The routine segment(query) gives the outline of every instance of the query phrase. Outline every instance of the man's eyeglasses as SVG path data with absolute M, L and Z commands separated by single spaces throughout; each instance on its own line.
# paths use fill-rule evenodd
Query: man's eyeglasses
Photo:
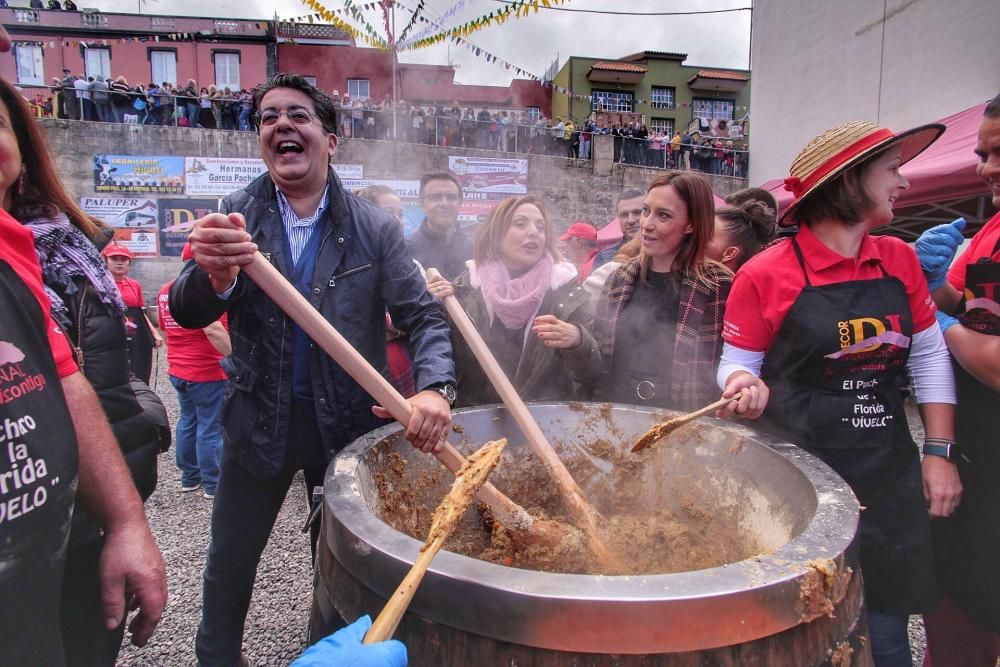
M 459 202 L 461 198 L 459 194 L 451 193 L 428 193 L 423 196 L 424 200 L 431 204 L 442 202 L 455 203 Z
M 311 125 L 314 119 L 318 119 L 317 115 L 302 107 L 292 107 L 282 111 L 271 109 L 266 109 L 257 113 L 256 118 L 257 124 L 261 126 L 274 126 L 282 115 L 286 115 L 289 120 L 295 124 L 301 126 Z

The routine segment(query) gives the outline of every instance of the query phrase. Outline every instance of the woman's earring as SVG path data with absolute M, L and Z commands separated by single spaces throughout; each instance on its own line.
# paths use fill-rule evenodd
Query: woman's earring
M 17 185 L 16 192 L 19 196 L 23 194 L 24 186 L 25 174 L 25 170 L 23 166 L 17 181 Z

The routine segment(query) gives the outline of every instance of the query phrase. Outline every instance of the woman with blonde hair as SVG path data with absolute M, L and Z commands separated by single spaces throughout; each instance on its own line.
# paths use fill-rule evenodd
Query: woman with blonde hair
M 472 259 L 466 262 L 467 269 L 453 285 L 441 278 L 428 281 L 429 292 L 440 298 L 453 293 L 471 318 L 521 397 L 526 400 L 572 400 L 575 396 L 572 370 L 585 369 L 597 362 L 597 346 L 590 332 L 592 320 L 586 292 L 578 285 L 576 268 L 561 257 L 557 248 L 557 236 L 541 202 L 530 196 L 508 198 L 496 206 L 475 234 Z M 458 405 L 477 405 L 500 402 L 499 397 L 461 335 L 453 329 L 452 340 L 458 380 Z

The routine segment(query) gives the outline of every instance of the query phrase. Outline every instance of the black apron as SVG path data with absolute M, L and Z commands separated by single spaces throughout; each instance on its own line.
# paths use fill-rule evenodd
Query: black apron
M 771 391 L 767 408 L 760 422 L 761 427 L 808 450 L 833 468 L 849 484 L 863 507 L 860 529 L 860 558 L 866 597 L 871 608 L 882 613 L 900 615 L 922 611 L 936 601 L 929 520 L 922 489 L 922 478 L 918 452 L 909 432 L 901 393 L 912 330 L 912 317 L 904 285 L 882 268 L 883 278 L 842 282 L 818 287 L 811 285 L 799 245 L 792 241 L 806 284 L 789 310 L 764 361 L 761 375 Z
M 978 381 L 955 361 L 954 366 L 958 403 L 956 417 L 956 440 L 963 456 L 957 461 L 963 487 L 961 503 L 953 516 L 946 520 L 936 521 L 934 537 L 938 566 L 938 577 L 944 589 L 971 614 L 993 632 L 1000 634 L 1000 469 L 1000 393 Z M 962 325 L 985 335 L 1000 336 L 1000 243 L 999 239 L 990 255 L 966 266 L 966 312 L 957 317 Z
M 4 314 L 0 327 L 0 665 L 64 665 L 59 618 L 60 591 L 75 494 L 78 462 L 75 435 L 47 338 L 47 321 L 34 296 L 7 262 L 0 260 L 0 308 Z

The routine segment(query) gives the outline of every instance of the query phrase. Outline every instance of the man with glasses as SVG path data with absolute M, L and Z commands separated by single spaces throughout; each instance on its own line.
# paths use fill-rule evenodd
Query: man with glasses
M 321 486 L 326 465 L 341 448 L 382 423 L 376 416 L 387 416 L 341 368 L 326 356 L 240 269 L 258 249 L 378 370 L 386 368 L 385 311 L 408 335 L 418 393 L 409 400 L 413 410 L 405 437 L 427 453 L 442 445 L 449 430 L 455 378 L 447 324 L 438 303 L 431 297 L 404 244 L 401 226 L 387 213 L 346 191 L 329 164 L 336 150 L 335 109 L 331 99 L 298 75 L 278 74 L 253 92 L 253 112 L 267 173 L 222 201 L 221 211 L 198 220 L 189 238 L 193 255 L 170 290 L 169 308 L 176 322 L 187 328 L 203 328 L 227 312 L 233 348 L 229 358 L 230 394 L 223 409 L 224 445 L 212 517 L 212 535 L 204 577 L 202 617 L 195 650 L 200 665 L 248 664 L 239 651 L 259 559 L 295 473 L 303 469 L 311 504 L 313 486 Z M 318 536 L 318 524 L 312 524 L 313 548 Z
M 420 200 L 425 217 L 420 226 L 407 240 L 407 246 L 414 258 L 426 268 L 436 268 L 448 281 L 454 281 L 466 270 L 465 262 L 472 258 L 472 240 L 459 227 L 458 216 L 463 197 L 459 182 L 450 172 L 427 173 L 420 180 Z
M 622 239 L 619 243 L 600 250 L 594 259 L 591 270 L 595 270 L 604 264 L 612 260 L 622 247 L 632 239 L 639 229 L 645 192 L 634 188 L 623 191 L 619 197 L 616 207 L 617 211 L 617 220 L 622 232 Z

